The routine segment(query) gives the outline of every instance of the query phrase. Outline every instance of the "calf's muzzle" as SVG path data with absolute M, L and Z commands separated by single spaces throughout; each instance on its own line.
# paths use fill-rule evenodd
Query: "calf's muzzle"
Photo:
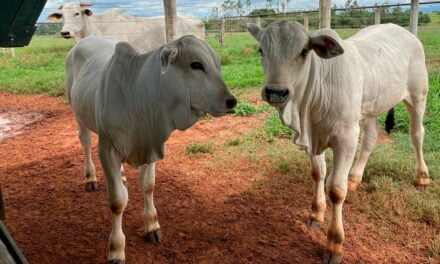
M 289 97 L 289 91 L 287 88 L 277 87 L 271 87 L 265 86 L 262 92 L 262 99 L 270 104 L 276 104 L 274 105 L 282 104 L 286 103 Z
M 70 38 L 71 36 L 69 31 L 61 31 L 60 33 L 63 38 Z

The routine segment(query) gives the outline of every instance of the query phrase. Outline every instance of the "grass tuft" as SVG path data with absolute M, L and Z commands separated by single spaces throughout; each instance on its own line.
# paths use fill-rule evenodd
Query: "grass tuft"
M 240 143 L 240 138 L 234 138 L 236 139 L 232 139 L 226 142 L 226 145 L 229 146 L 238 146 L 241 142 Z
M 266 134 L 269 138 L 277 137 L 284 138 L 290 138 L 292 134 L 292 130 L 288 127 L 282 124 L 279 116 L 277 112 L 273 111 L 265 121 L 264 126 L 264 130 Z
M 240 116 L 249 116 L 257 113 L 258 111 L 252 104 L 244 102 L 245 103 L 240 103 L 236 106 L 235 111 L 235 115 Z
M 186 148 L 186 152 L 188 155 L 203 154 L 212 154 L 213 150 L 213 143 L 209 141 L 210 142 L 203 143 L 193 142 L 189 144 Z
M 440 235 L 438 235 L 432 239 L 431 243 L 428 250 L 429 257 L 434 258 L 440 257 Z

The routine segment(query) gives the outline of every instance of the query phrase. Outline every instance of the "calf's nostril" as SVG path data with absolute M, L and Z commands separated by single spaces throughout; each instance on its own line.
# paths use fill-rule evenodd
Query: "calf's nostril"
M 67 36 L 71 33 L 67 32 L 61 32 L 61 35 L 63 36 Z
M 232 99 L 227 99 L 226 102 L 226 107 L 229 109 L 234 108 L 236 106 L 237 102 L 238 101 L 234 98 Z
M 267 98 L 270 98 L 271 95 L 274 95 L 280 97 L 287 97 L 289 94 L 289 90 L 287 89 L 273 89 L 265 87 L 264 92 Z

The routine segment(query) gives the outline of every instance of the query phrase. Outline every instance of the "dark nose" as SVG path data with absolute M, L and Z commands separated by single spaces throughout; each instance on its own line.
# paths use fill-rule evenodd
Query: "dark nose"
M 227 99 L 226 102 L 226 106 L 229 110 L 230 109 L 234 108 L 237 104 L 237 100 L 234 98 L 230 99 Z
M 66 31 L 62 31 L 61 34 L 63 37 L 71 35 L 70 34 L 70 32 Z
M 280 103 L 284 102 L 287 98 L 289 94 L 289 90 L 285 88 L 272 88 L 266 87 L 263 89 L 263 93 L 268 102 L 279 103 Z

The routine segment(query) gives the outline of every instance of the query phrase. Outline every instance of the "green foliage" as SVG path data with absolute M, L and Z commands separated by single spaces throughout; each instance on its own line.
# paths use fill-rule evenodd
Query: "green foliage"
M 35 35 L 53 35 L 57 34 L 61 31 L 62 27 L 62 24 L 58 23 L 46 23 L 42 24 L 39 24 L 35 32 Z
M 250 12 L 249 15 L 261 15 L 274 14 L 277 12 L 274 9 L 270 8 L 262 8 L 260 9 L 255 9 Z
M 213 151 L 213 143 L 209 141 L 210 142 L 203 143 L 193 142 L 186 146 L 186 152 L 188 155 L 203 154 L 211 154 Z

